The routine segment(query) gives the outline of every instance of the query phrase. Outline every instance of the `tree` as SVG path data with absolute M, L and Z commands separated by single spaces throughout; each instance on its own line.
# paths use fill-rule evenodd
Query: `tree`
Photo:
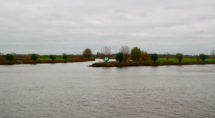
M 117 53 L 115 59 L 120 62 L 122 62 L 124 59 L 124 54 L 120 52 L 121 53 Z
M 7 61 L 11 61 L 14 60 L 14 55 L 10 54 L 6 54 L 5 58 Z
M 121 53 L 125 54 L 129 54 L 129 47 L 127 46 L 121 46 L 120 51 Z
M 168 52 L 165 54 L 166 60 L 168 63 L 170 55 Z
M 215 55 L 215 49 L 211 50 L 211 55 L 214 59 Z
M 204 61 L 207 59 L 207 55 L 203 54 L 200 54 L 200 58 L 203 62 Z
M 147 52 L 146 51 L 142 51 L 141 54 L 140 62 L 141 61 L 146 61 L 150 59 L 150 58 Z
M 124 60 L 127 61 L 129 60 L 129 54 L 124 54 Z
M 150 56 L 152 61 L 155 62 L 158 60 L 158 55 L 154 53 L 155 54 L 151 54 Z
M 31 54 L 31 60 L 36 61 L 38 59 L 38 55 L 36 54 Z
M 176 57 L 181 64 L 182 61 L 184 56 L 182 55 L 184 54 L 178 53 L 177 52 Z
M 199 62 L 200 58 L 197 54 L 195 57 L 197 62 Z
M 106 46 L 104 47 L 103 47 L 101 51 L 103 53 L 101 54 L 107 55 L 105 56 L 111 55 L 111 47 Z
M 88 48 L 84 50 L 82 55 L 87 58 L 90 58 L 92 56 L 92 52 L 91 49 Z
M 139 61 L 139 60 L 141 56 L 141 52 L 140 48 L 136 47 L 134 47 L 131 51 L 131 57 L 133 61 Z
M 51 55 L 49 56 L 52 61 L 53 61 L 57 58 L 56 57 L 55 55 Z
M 65 60 L 69 59 L 68 58 L 67 54 L 63 53 L 62 58 Z

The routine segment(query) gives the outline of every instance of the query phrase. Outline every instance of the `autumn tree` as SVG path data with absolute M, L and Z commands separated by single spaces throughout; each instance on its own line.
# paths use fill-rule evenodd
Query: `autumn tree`
M 150 57 L 146 51 L 142 51 L 141 54 L 140 62 L 141 61 L 142 62 L 146 62 L 144 61 L 150 60 Z

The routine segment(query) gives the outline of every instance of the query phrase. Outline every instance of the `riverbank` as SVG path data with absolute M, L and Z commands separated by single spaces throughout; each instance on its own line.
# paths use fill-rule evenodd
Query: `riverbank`
M 80 62 L 93 61 L 96 59 L 94 58 L 87 58 L 76 57 L 72 58 L 67 59 L 69 60 L 64 60 L 61 58 L 57 59 L 52 61 L 51 59 L 47 58 L 41 58 L 35 61 L 33 61 L 29 59 L 18 59 L 10 61 L 4 60 L 6 59 L 1 59 L 0 61 L 0 65 L 7 65 L 22 64 L 34 64 L 49 63 L 67 63 Z
M 203 61 L 195 62 L 180 62 L 182 63 L 176 62 L 131 62 L 133 61 L 127 62 L 122 62 L 122 63 L 115 61 L 111 61 L 113 62 L 100 62 L 94 63 L 91 65 L 89 66 L 94 67 L 122 67 L 137 66 L 163 66 L 178 65 L 198 65 L 211 64 L 215 64 L 215 62 L 201 62 Z

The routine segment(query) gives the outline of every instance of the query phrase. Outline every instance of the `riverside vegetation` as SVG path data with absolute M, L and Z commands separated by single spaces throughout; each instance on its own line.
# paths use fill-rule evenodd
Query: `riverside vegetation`
M 37 54 L 19 55 L 11 54 L 1 55 L 0 58 L 0 65 L 22 64 L 26 64 L 47 63 L 58 63 L 77 62 L 94 61 L 96 57 L 97 58 L 103 58 L 104 60 L 104 57 L 112 58 L 116 59 L 116 61 L 104 62 L 98 62 L 91 65 L 91 66 L 96 67 L 110 67 L 117 66 L 115 67 L 134 66 L 149 66 L 170 65 L 181 65 L 202 64 L 215 64 L 215 60 L 214 56 L 209 56 L 205 54 L 195 55 L 197 56 L 185 55 L 181 54 L 183 53 L 178 53 L 174 55 L 167 54 L 163 55 L 154 53 L 153 54 L 149 54 L 145 51 L 141 51 L 141 49 L 137 47 L 132 48 L 130 52 L 128 46 L 122 46 L 119 53 L 115 54 L 111 54 L 111 51 L 110 47 L 104 47 L 104 48 L 101 53 L 97 53 L 97 55 L 93 55 L 91 49 L 87 48 L 83 51 L 82 55 L 68 55 L 64 53 L 61 55 L 41 55 Z
M 205 54 L 195 55 L 196 56 L 186 55 L 181 54 L 183 53 L 178 53 L 174 55 L 167 54 L 163 55 L 159 55 L 155 53 L 151 54 L 149 54 L 145 51 L 141 51 L 141 49 L 137 47 L 134 47 L 131 51 L 130 55 L 129 52 L 130 51 L 125 52 L 122 50 L 120 50 L 119 54 L 118 52 L 115 56 L 116 61 L 104 62 L 98 62 L 91 65 L 91 66 L 96 67 L 117 67 L 136 66 L 153 66 L 172 65 L 184 65 L 203 64 L 215 64 L 215 58 L 213 58 Z
M 37 54 L 19 55 L 11 54 L 1 55 L 0 58 L 0 65 L 4 65 L 19 64 L 28 64 L 45 63 L 62 63 L 73 62 L 77 62 L 94 61 L 95 59 L 96 58 L 92 55 L 92 51 L 88 48 L 84 50 L 82 55 L 68 55 L 64 53 L 65 54 L 59 55 L 41 55 Z

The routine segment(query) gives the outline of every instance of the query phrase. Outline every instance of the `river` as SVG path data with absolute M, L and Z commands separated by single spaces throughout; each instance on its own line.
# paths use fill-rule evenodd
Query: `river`
M 87 67 L 94 62 L 84 62 L 82 63 L 69 63 L 26 65 L 0 66 L 0 118 L 215 118 L 215 65 L 197 65 L 175 66 L 143 67 L 131 67 L 119 68 L 115 67 L 109 68 L 99 68 Z

